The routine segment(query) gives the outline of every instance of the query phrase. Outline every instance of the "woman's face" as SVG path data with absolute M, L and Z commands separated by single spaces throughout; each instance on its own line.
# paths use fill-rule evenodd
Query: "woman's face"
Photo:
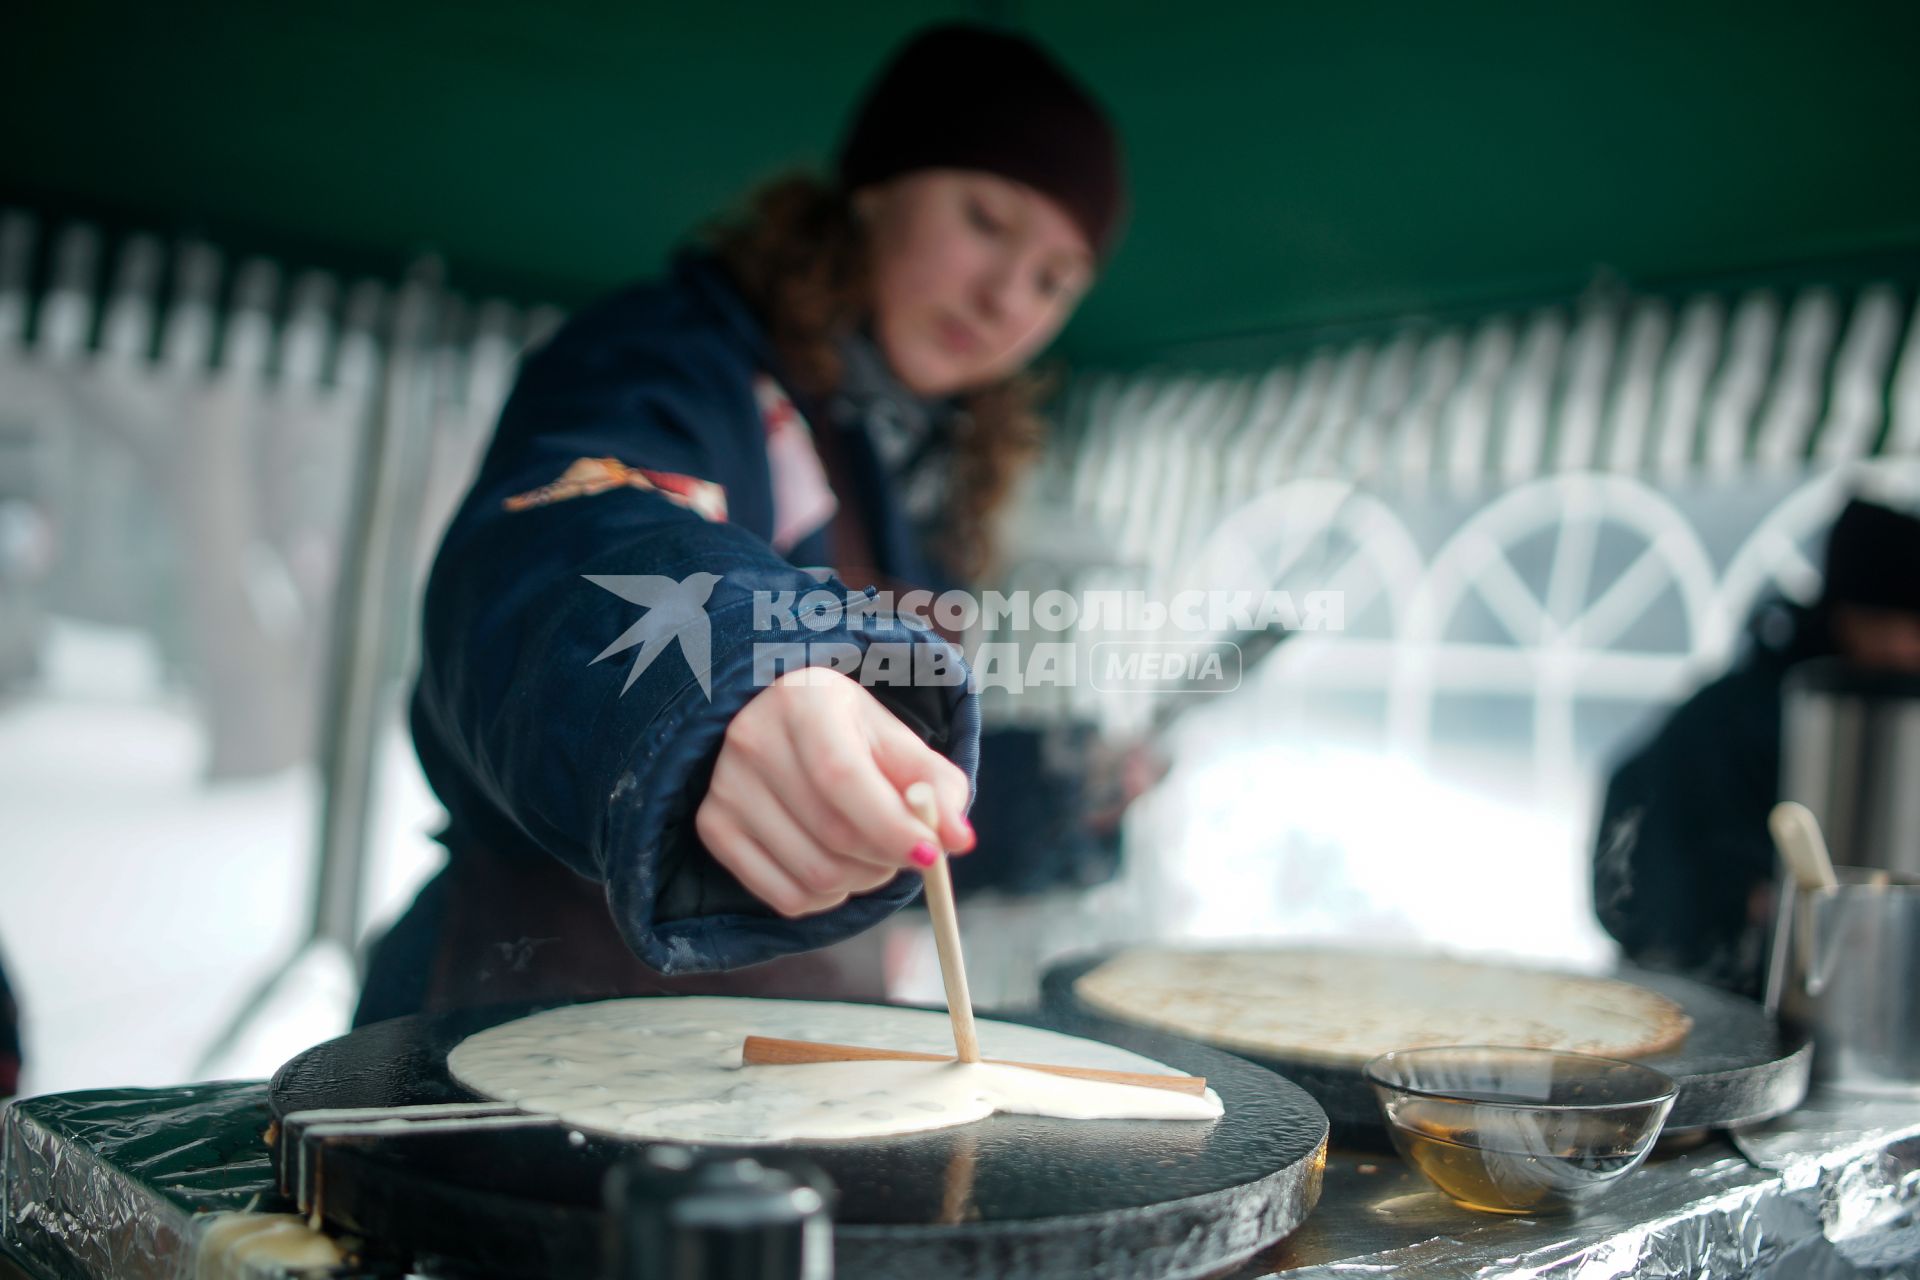
M 1895 609 L 1877 608 L 1848 604 L 1836 604 L 1833 610 L 1832 625 L 1835 640 L 1843 656 L 1854 665 L 1871 670 L 1920 674 L 1920 614 Z
M 870 234 L 875 335 L 896 376 L 918 396 L 939 397 L 985 386 L 1022 369 L 1059 331 L 1092 280 L 1094 259 L 1084 234 L 1057 204 L 1031 187 L 976 170 L 920 170 L 855 192 L 853 201 Z

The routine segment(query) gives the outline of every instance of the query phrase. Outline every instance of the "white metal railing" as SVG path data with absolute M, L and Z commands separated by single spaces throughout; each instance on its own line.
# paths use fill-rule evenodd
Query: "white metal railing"
M 51 618 L 104 622 L 152 636 L 167 677 L 200 722 L 209 781 L 308 772 L 322 779 L 307 921 L 293 956 L 260 983 L 210 1051 L 217 1056 L 307 954 L 351 958 L 363 920 L 375 756 L 407 668 L 417 592 L 433 548 L 488 438 L 522 350 L 557 324 L 558 312 L 489 300 L 475 306 L 440 285 L 436 263 L 418 262 L 400 281 L 344 280 L 321 270 L 291 274 L 264 257 L 232 262 L 214 245 L 137 235 L 111 240 L 84 223 L 43 230 L 27 212 L 0 210 L 0 598 L 0 684 L 33 690 Z
M 213 777 L 269 773 L 312 756 L 340 560 L 347 536 L 355 468 L 386 365 L 397 282 L 345 281 L 319 270 L 292 275 L 265 258 L 232 263 L 213 245 L 134 235 L 113 243 L 84 223 L 43 231 L 27 212 L 0 210 L 0 454 L 8 462 L 0 493 L 16 521 L 48 530 L 58 548 L 50 563 L 1 575 L 10 608 L 137 625 L 160 637 L 176 676 L 192 691 L 211 732 Z M 431 349 L 412 367 L 425 399 L 421 419 L 406 428 L 426 436 L 407 553 L 418 576 L 488 434 L 521 349 L 557 322 L 552 309 L 524 310 L 494 299 L 473 308 L 456 295 L 434 290 Z M 19 653 L 0 670 L 20 670 L 32 657 Z
M 1130 827 L 1128 874 L 1108 896 L 1136 932 L 1292 931 L 1380 909 L 1370 926 L 1464 946 L 1488 942 L 1431 917 L 1443 893 L 1391 901 L 1387 879 L 1413 874 L 1388 843 L 1455 854 L 1468 881 L 1501 867 L 1536 878 L 1532 933 L 1505 931 L 1517 949 L 1591 959 L 1599 937 L 1583 907 L 1588 826 L 1606 764 L 1690 688 L 1731 661 L 1746 617 L 1764 596 L 1813 597 L 1824 530 L 1848 493 L 1862 487 L 1898 503 L 1920 500 L 1920 336 L 1910 287 L 1884 283 L 1851 290 L 1828 287 L 1601 300 L 1448 326 L 1410 325 L 1383 338 L 1316 350 L 1255 376 L 1157 372 L 1087 375 L 1073 385 L 1045 484 L 1016 524 L 1041 549 L 1065 526 L 1091 554 L 1022 556 L 1003 589 L 1131 587 L 1165 599 L 1179 589 L 1344 591 L 1347 629 L 1291 639 L 1231 697 L 1194 710 L 1174 739 L 1180 766 Z M 1003 699 L 991 711 L 1006 720 L 1094 719 L 1118 732 L 1143 727 L 1138 697 L 1084 692 Z M 1436 827 L 1449 805 L 1487 822 L 1471 850 Z M 1249 787 L 1253 761 L 1282 773 Z M 1316 783 L 1292 790 L 1284 773 L 1304 770 Z M 1346 802 L 1314 818 L 1316 803 L 1339 793 Z M 1339 770 L 1315 773 L 1326 753 L 1342 753 Z M 1380 814 L 1419 815 L 1396 827 Z

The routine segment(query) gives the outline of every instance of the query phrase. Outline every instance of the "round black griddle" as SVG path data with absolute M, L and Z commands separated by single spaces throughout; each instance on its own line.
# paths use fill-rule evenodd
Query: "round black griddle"
M 1329 1121 L 1305 1091 L 1264 1069 L 1188 1040 L 1068 1015 L 1003 1019 L 1106 1041 L 1208 1079 L 1226 1108 L 1217 1122 L 1073 1121 L 1006 1115 L 931 1133 L 852 1142 L 735 1149 L 765 1160 L 799 1157 L 825 1172 L 837 1188 L 834 1241 L 838 1274 L 935 1280 L 964 1277 L 1199 1276 L 1231 1267 L 1296 1229 L 1318 1198 Z M 555 1127 L 462 1131 L 346 1141 L 327 1146 L 316 1205 L 334 1230 L 375 1241 L 434 1276 L 592 1278 L 604 1274 L 602 1182 L 639 1143 Z M 377 1023 L 309 1050 L 282 1066 L 269 1087 L 278 1136 L 292 1114 L 322 1109 L 412 1106 L 475 1100 L 447 1074 L 448 1051 L 471 1033 L 549 1006 L 521 1006 Z
M 1637 1059 L 1673 1077 L 1681 1088 L 1663 1133 L 1675 1135 L 1754 1122 L 1783 1114 L 1799 1104 L 1808 1090 L 1812 1045 L 1790 1036 L 1756 1003 L 1683 978 L 1623 967 L 1610 976 L 1660 993 L 1679 1004 L 1694 1022 L 1686 1041 L 1678 1050 Z M 1378 1102 L 1356 1065 L 1327 1065 L 1235 1048 L 1230 1051 L 1285 1075 L 1311 1094 L 1329 1115 L 1336 1140 L 1378 1145 L 1387 1141 Z M 1074 992 L 1075 981 L 1116 953 L 1110 952 L 1072 959 L 1049 970 L 1042 982 L 1042 1005 L 1050 1014 L 1088 1018 L 1115 1027 L 1131 1025 L 1082 1004 Z

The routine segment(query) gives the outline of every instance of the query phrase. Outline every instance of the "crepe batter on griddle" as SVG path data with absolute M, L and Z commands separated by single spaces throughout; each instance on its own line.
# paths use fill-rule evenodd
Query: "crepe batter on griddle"
M 1194 1097 L 1164 1090 L 1098 1083 L 996 1065 L 884 1061 L 741 1066 L 741 1043 L 748 1034 L 952 1054 L 951 1025 L 943 1013 L 867 1005 L 705 997 L 607 1001 L 559 1008 L 485 1030 L 458 1044 L 447 1060 L 452 1075 L 470 1090 L 589 1129 L 648 1139 L 746 1144 L 869 1138 L 941 1128 L 982 1119 L 997 1111 L 1078 1119 L 1212 1120 L 1224 1113 L 1217 1093 Z M 1180 1072 L 1117 1047 L 1035 1028 L 983 1020 L 976 1023 L 985 1057 L 1177 1076 Z

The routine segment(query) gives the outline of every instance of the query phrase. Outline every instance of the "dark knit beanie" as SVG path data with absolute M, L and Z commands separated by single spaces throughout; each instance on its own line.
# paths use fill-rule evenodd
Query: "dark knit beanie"
M 1851 498 L 1831 529 L 1826 552 L 1824 598 L 1828 604 L 1843 604 L 1920 613 L 1920 518 L 1857 498 Z
M 1021 37 L 984 27 L 953 24 L 930 28 L 913 37 L 894 57 L 868 91 L 843 142 L 838 167 L 839 182 L 847 192 L 922 168 L 951 168 L 983 171 L 1028 185 L 1055 200 L 1083 232 L 1098 257 L 1104 259 L 1114 245 L 1128 202 L 1118 136 L 1103 110 L 1084 89 L 1039 46 Z

